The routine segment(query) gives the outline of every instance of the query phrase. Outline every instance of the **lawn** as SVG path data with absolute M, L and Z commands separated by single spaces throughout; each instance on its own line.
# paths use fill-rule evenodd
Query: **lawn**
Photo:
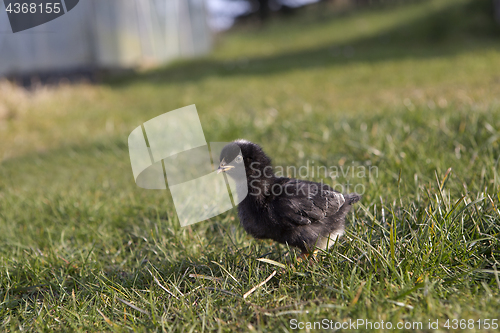
M 63 85 L 26 91 L 2 81 L 0 86 L 0 330 L 61 331 L 240 331 L 290 331 L 301 323 L 327 321 L 329 325 L 361 319 L 371 321 L 375 328 L 359 325 L 360 331 L 383 331 L 390 322 L 396 332 L 398 323 L 426 332 L 437 322 L 440 331 L 467 329 L 499 331 L 491 323 L 500 319 L 500 29 L 488 15 L 491 0 L 429 0 L 341 13 L 312 7 L 300 16 L 276 18 L 262 28 L 244 25 L 217 37 L 215 52 L 203 58 L 180 61 L 158 69 L 107 78 L 100 84 Z M 134 128 L 159 114 L 196 103 L 207 141 L 230 141 L 241 137 L 260 144 L 277 165 L 299 167 L 305 165 L 372 168 L 370 174 L 311 175 L 310 179 L 335 185 L 356 184 L 364 197 L 348 216 L 346 236 L 310 263 L 296 261 L 297 251 L 269 241 L 255 241 L 241 229 L 235 210 L 188 227 L 180 227 L 169 191 L 145 190 L 134 185 L 126 138 Z M 272 278 L 244 299 L 245 294 L 274 274 Z

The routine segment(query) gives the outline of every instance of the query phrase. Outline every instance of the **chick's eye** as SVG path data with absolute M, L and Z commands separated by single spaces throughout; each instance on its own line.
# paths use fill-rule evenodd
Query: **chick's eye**
M 242 155 L 238 155 L 235 159 L 235 160 L 237 163 L 241 163 L 243 160 Z

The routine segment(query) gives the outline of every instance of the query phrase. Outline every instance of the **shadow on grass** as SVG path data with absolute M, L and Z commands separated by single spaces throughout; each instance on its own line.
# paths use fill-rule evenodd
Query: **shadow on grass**
M 182 61 L 168 67 L 141 74 L 123 75 L 108 78 L 105 83 L 113 85 L 126 85 L 139 82 L 178 83 L 195 81 L 211 76 L 226 77 L 248 75 L 271 75 L 296 69 L 310 69 L 335 66 L 342 66 L 358 62 L 366 62 L 370 63 L 411 58 L 429 58 L 450 56 L 487 48 L 500 49 L 500 25 L 496 24 L 493 18 L 492 1 L 480 0 L 449 6 L 426 17 L 409 22 L 378 35 L 355 40 L 350 43 L 329 43 L 318 47 L 292 52 L 263 57 L 243 58 L 228 61 L 208 59 Z

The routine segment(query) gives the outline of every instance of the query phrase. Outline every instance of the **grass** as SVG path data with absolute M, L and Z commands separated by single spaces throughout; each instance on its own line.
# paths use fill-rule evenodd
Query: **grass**
M 298 17 L 275 20 L 263 28 L 241 27 L 221 37 L 214 53 L 204 58 L 179 62 L 157 70 L 112 78 L 99 85 L 43 87 L 29 93 L 4 82 L 0 84 L 0 273 L 0 329 L 10 331 L 281 331 L 292 330 L 291 321 L 344 321 L 366 319 L 373 322 L 410 323 L 418 331 L 429 331 L 429 323 L 438 320 L 441 332 L 447 320 L 473 320 L 475 330 L 480 331 L 477 319 L 499 319 L 500 307 L 500 175 L 500 44 L 498 29 L 488 16 L 489 1 L 431 1 L 338 14 L 326 12 L 319 16 L 314 8 Z M 295 250 L 266 241 L 257 241 L 244 234 L 234 210 L 189 227 L 180 228 L 169 192 L 140 189 L 134 185 L 128 154 L 127 135 L 138 125 L 161 113 L 195 103 L 208 141 L 227 141 L 242 137 L 261 144 L 278 165 L 298 167 L 314 161 L 316 166 L 375 166 L 379 172 L 367 175 L 338 175 L 333 184 L 351 183 L 364 190 L 363 199 L 348 216 L 348 233 L 329 251 L 319 255 L 315 264 L 295 262 Z M 274 276 L 246 298 L 242 296 L 276 272 Z

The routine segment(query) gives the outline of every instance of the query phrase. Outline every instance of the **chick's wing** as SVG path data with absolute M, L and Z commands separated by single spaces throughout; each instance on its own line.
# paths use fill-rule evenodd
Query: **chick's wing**
M 273 209 L 276 213 L 278 219 L 283 223 L 292 225 L 305 225 L 315 223 L 321 223 L 325 218 L 338 212 L 345 201 L 344 196 L 327 185 L 311 182 L 293 179 L 281 184 L 280 191 L 273 189 L 274 192 L 278 192 L 272 203 Z

